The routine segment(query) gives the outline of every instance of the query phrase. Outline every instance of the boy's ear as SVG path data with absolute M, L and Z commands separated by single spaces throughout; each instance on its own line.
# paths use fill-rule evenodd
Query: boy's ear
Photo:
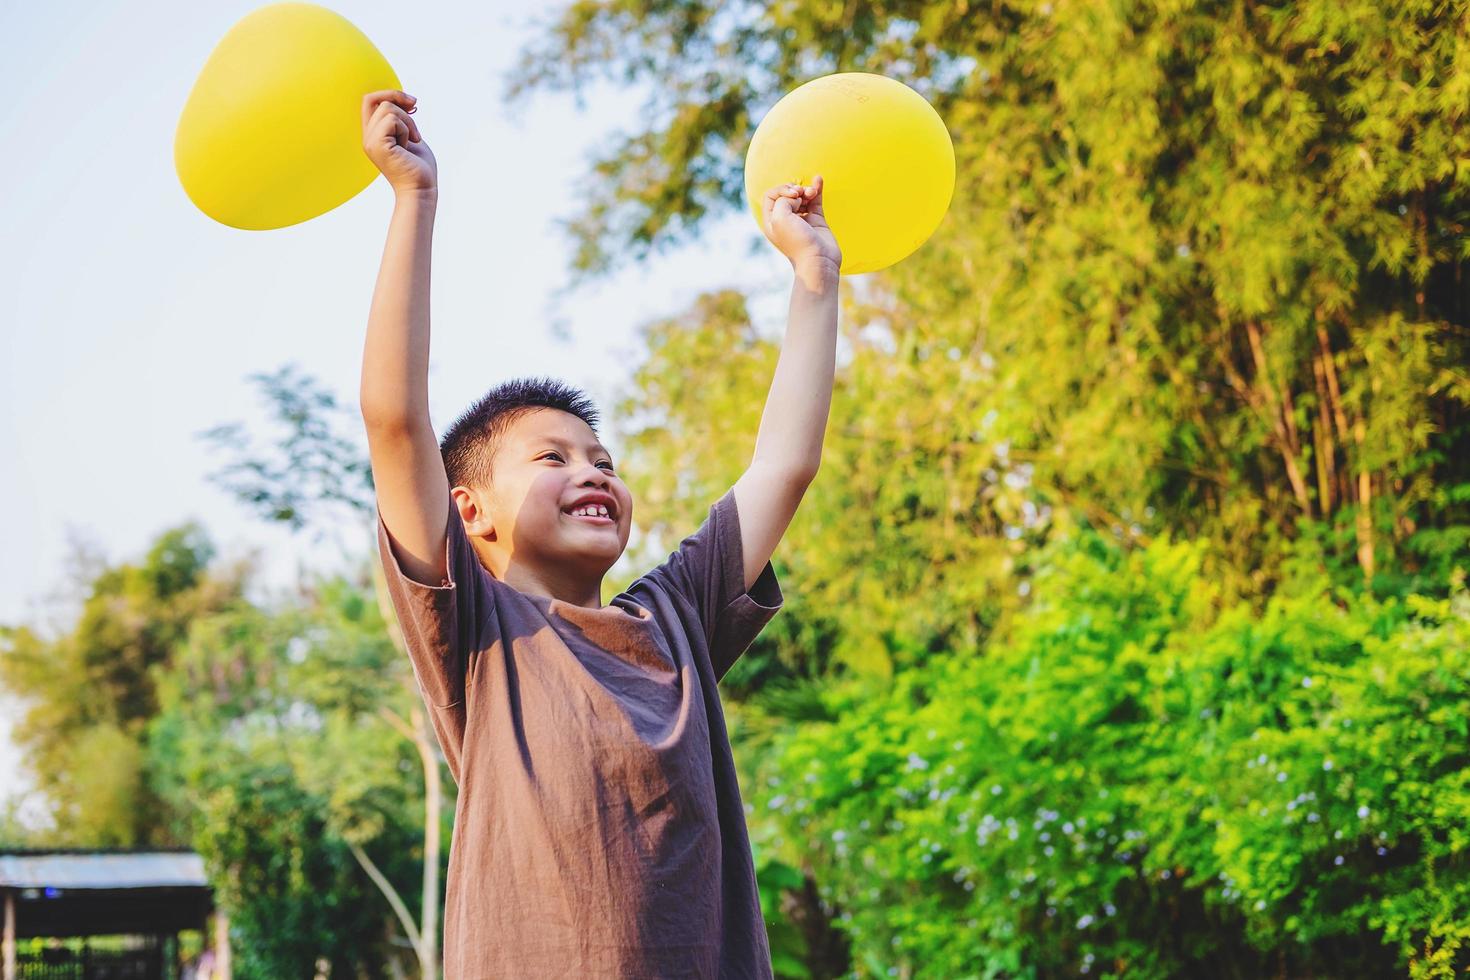
M 486 538 L 494 542 L 496 536 L 489 512 L 482 504 L 477 495 L 466 487 L 458 486 L 451 489 L 451 495 L 469 536 Z

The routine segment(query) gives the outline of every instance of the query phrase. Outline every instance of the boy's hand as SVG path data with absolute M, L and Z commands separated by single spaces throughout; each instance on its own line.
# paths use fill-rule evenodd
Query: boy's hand
M 834 268 L 840 268 L 842 256 L 834 235 L 825 220 L 822 201 L 823 182 L 820 175 L 814 175 L 812 185 L 782 184 L 768 190 L 763 198 L 764 230 L 767 238 L 791 261 L 793 268 L 799 271 L 812 264 L 830 261 Z
M 363 147 L 367 156 L 387 179 L 396 193 L 437 190 L 437 165 L 433 153 L 423 141 L 417 125 L 410 115 L 416 107 L 416 99 L 399 90 L 382 90 L 365 95 L 362 103 Z

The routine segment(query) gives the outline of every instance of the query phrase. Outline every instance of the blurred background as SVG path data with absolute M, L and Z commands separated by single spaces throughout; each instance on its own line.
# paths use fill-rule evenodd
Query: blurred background
M 788 604 L 722 682 L 778 977 L 1453 977 L 1470 969 L 1470 334 L 1467 324 L 1470 50 L 1465 2 L 1105 0 L 894 2 L 643 0 L 395 5 L 335 3 L 394 64 L 440 165 L 430 392 L 436 426 L 504 378 L 551 373 L 588 391 L 637 502 L 635 538 L 604 588 L 610 598 L 689 532 L 747 464 L 783 328 L 790 271 L 742 209 L 742 160 L 755 124 L 784 91 L 832 70 L 878 71 L 918 88 L 948 122 L 958 158 L 957 194 L 935 238 L 893 269 L 844 281 L 837 382 L 822 468 L 774 560 Z M 231 937 L 234 974 L 250 977 L 433 975 L 441 887 L 454 802 L 374 584 L 370 485 L 355 401 L 364 325 L 392 198 L 383 181 L 324 217 L 269 234 L 228 230 L 193 209 L 172 170 L 173 126 L 209 50 L 254 4 L 149 2 L 3 8 L 14 82 L 4 105 L 3 372 L 0 497 L 9 559 L 0 566 L 0 851 L 197 852 Z

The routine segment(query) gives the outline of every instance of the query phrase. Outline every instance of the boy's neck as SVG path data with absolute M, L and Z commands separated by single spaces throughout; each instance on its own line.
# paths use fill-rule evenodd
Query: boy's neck
M 506 560 L 503 555 L 498 555 L 477 547 L 476 552 L 482 565 L 494 577 L 522 593 L 556 599 L 568 604 L 593 609 L 601 609 L 601 575 L 594 581 L 535 568 L 525 561 Z

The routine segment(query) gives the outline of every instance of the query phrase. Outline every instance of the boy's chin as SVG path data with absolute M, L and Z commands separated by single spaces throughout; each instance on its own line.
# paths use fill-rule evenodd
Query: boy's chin
M 603 527 L 589 526 L 568 529 L 563 538 L 569 550 L 582 554 L 610 555 L 614 562 L 621 554 L 624 547 L 615 524 Z

